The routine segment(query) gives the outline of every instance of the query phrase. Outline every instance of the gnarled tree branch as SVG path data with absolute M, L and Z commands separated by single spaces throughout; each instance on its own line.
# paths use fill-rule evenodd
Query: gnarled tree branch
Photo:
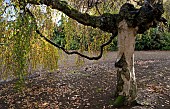
M 25 0 L 26 4 L 27 3 L 38 5 L 44 4 L 48 6 L 51 6 L 51 8 L 61 11 L 71 18 L 84 25 L 91 26 L 95 28 L 98 28 L 104 31 L 111 33 L 117 33 L 118 31 L 118 25 L 124 18 L 127 21 L 129 26 L 138 27 L 139 27 L 139 31 L 137 33 L 143 34 L 141 33 L 143 33 L 151 27 L 156 27 L 157 23 L 163 21 L 161 17 L 163 13 L 163 6 L 160 1 L 162 0 L 158 0 L 155 5 L 154 3 L 152 8 L 148 5 L 143 5 L 140 9 L 136 9 L 132 4 L 129 4 L 127 3 L 122 6 L 119 14 L 117 14 L 105 13 L 99 16 L 96 16 L 90 15 L 86 13 L 82 13 L 68 5 L 67 2 L 59 0 Z M 21 2 L 23 2 L 23 0 L 18 0 Z M 147 1 L 149 0 L 145 0 Z

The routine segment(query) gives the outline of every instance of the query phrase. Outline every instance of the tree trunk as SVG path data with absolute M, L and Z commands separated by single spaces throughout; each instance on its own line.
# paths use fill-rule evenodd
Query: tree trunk
M 126 20 L 124 20 L 119 23 L 118 32 L 118 54 L 117 59 L 115 65 L 115 66 L 117 69 L 117 84 L 116 93 L 115 95 L 117 98 L 114 105 L 131 105 L 132 102 L 136 100 L 137 94 L 137 87 L 135 75 L 134 70 L 134 55 L 135 41 L 135 37 L 137 33 L 137 29 L 139 28 L 128 27 Z

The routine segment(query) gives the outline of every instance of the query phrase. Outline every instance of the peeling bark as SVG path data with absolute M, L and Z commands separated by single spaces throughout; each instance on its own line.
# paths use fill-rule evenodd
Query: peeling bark
M 138 28 L 128 27 L 126 20 L 124 20 L 119 23 L 118 40 L 118 54 L 117 59 L 115 65 L 115 66 L 117 69 L 117 85 L 116 96 L 124 96 L 125 98 L 124 104 L 129 105 L 134 101 L 136 100 L 137 87 L 135 75 L 134 68 L 134 55 L 135 41 L 135 37 L 137 33 Z

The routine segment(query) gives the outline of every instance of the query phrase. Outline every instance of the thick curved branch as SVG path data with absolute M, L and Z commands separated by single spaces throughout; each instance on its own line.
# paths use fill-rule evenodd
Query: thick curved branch
M 113 32 L 117 31 L 117 24 L 118 26 L 117 22 L 119 22 L 119 17 L 121 17 L 117 14 L 113 14 L 115 15 L 107 13 L 106 15 L 106 13 L 99 16 L 96 16 L 90 15 L 87 13 L 82 13 L 68 5 L 67 2 L 59 0 L 25 0 L 27 4 L 28 3 L 36 5 L 39 5 L 44 4 L 51 7 L 52 9 L 56 9 L 62 12 L 68 16 L 69 17 L 84 25 L 89 26 L 96 28 L 100 28 L 101 30 L 111 33 L 115 33 Z M 20 0 L 18 1 L 23 2 L 23 0 Z

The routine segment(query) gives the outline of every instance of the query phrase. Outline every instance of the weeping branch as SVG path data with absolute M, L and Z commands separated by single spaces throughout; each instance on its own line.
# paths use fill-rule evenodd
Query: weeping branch
M 59 45 L 55 43 L 42 34 L 38 29 L 38 27 L 36 23 L 36 18 L 35 17 L 29 9 L 26 10 L 31 17 L 32 17 L 36 27 L 36 33 L 37 33 L 46 41 L 57 48 L 61 49 L 62 51 L 69 55 L 76 54 L 84 58 L 91 60 L 97 60 L 101 58 L 103 54 L 103 51 L 105 50 L 103 50 L 105 46 L 109 45 L 112 41 L 117 35 L 117 32 L 113 33 L 112 34 L 112 35 L 108 41 L 100 46 L 100 54 L 99 55 L 94 57 L 90 57 L 86 55 L 79 53 L 81 52 L 73 51 L 69 51 L 67 50 L 63 47 L 62 47 Z

